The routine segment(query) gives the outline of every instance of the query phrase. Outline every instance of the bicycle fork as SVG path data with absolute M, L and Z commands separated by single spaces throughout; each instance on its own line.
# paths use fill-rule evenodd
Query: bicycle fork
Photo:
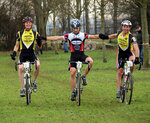
M 26 88 L 25 89 L 25 93 L 27 91 L 30 93 L 32 92 L 31 83 L 31 77 L 29 73 L 25 73 L 24 76 L 24 88 L 25 86 L 26 87 L 26 83 L 27 85 L 26 80 L 27 79 L 28 79 L 27 82 L 28 81 L 29 89 L 30 90 L 26 90 Z M 27 78 L 25 77 L 28 76 Z
M 80 91 L 82 94 L 83 88 L 82 88 L 82 84 L 81 84 L 81 74 L 79 73 L 76 75 L 76 88 L 75 90 L 77 95 L 77 89 L 79 89 L 78 87 L 78 84 L 80 84 Z M 79 81 L 78 80 L 79 79 Z M 79 78 L 78 77 L 79 77 Z M 79 82 L 79 83 L 78 83 Z

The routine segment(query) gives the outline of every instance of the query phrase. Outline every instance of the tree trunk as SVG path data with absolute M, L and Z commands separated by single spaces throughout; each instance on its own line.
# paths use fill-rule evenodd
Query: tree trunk
M 118 4 L 118 0 L 114 0 L 113 3 L 114 10 L 113 17 L 113 24 L 114 22 L 113 27 L 114 25 L 113 29 L 114 28 L 113 30 L 115 34 L 117 31 L 117 14 Z
M 101 0 L 101 31 L 104 35 L 105 31 L 105 26 L 104 13 L 104 6 L 105 8 L 104 4 L 104 0 Z M 104 40 L 103 40 L 102 44 L 103 42 L 103 50 L 102 48 L 103 52 L 103 61 L 104 63 L 107 62 L 106 55 L 106 48 Z
M 148 30 L 147 15 L 146 16 L 147 12 L 147 4 L 145 3 L 143 3 L 141 9 L 141 14 L 142 28 L 142 36 L 143 40 L 142 38 L 143 42 L 144 43 L 149 44 L 149 39 Z M 148 45 L 143 45 L 143 51 L 144 59 L 143 57 L 144 65 L 143 65 L 146 69 L 149 65 L 149 49 Z
M 53 16 L 53 28 L 54 26 L 53 31 L 53 33 L 56 37 L 56 19 L 55 21 L 56 17 L 56 13 L 54 9 Z M 55 54 L 59 54 L 58 53 L 57 45 L 58 45 L 57 41 L 54 41 L 54 48 Z
M 89 4 L 89 0 L 85 0 L 85 11 L 86 23 L 86 32 L 89 33 L 89 12 L 88 8 Z
M 70 26 L 70 16 L 69 11 L 68 13 L 68 30 L 66 31 L 70 32 L 71 31 Z M 68 0 L 68 11 L 70 10 L 70 0 Z
M 96 9 L 97 11 L 96 6 L 96 1 L 94 0 L 94 26 L 95 34 L 97 34 L 97 18 Z

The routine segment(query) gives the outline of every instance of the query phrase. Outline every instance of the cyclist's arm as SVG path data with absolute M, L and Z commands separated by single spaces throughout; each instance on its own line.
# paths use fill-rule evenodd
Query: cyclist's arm
M 89 39 L 99 39 L 99 35 L 98 34 L 96 35 L 89 35 Z
M 89 35 L 89 39 L 99 39 L 99 35 Z M 117 34 L 112 34 L 107 36 L 109 37 L 107 38 L 112 39 L 117 37 Z
M 18 41 L 16 41 L 16 43 L 14 47 L 14 50 L 12 50 L 17 52 L 18 51 L 20 42 Z
M 117 38 L 117 34 L 112 34 L 107 36 L 109 37 L 107 38 L 112 39 Z
M 64 36 L 47 36 L 47 40 L 51 41 L 58 40 L 63 40 L 64 38 Z
M 137 43 L 133 43 L 133 47 L 135 51 L 135 57 L 139 57 L 139 51 L 138 44 Z
M 42 35 L 41 37 L 38 33 L 37 36 L 37 37 L 36 41 L 39 49 L 43 48 L 42 47 Z

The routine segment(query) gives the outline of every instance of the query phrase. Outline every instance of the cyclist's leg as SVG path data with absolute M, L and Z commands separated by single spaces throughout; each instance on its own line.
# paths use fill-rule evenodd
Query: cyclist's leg
M 70 70 L 70 79 L 72 92 L 71 93 L 71 99 L 70 97 L 71 101 L 75 101 L 76 100 L 75 96 L 76 97 L 75 84 L 75 76 L 76 68 L 75 67 L 71 67 Z
M 22 64 L 20 65 L 19 66 L 19 77 L 21 84 L 21 88 L 24 88 L 24 65 Z M 19 57 L 18 62 L 23 63 L 21 62 L 25 62 L 26 58 L 24 54 L 25 53 L 20 53 Z
M 123 72 L 123 64 L 119 63 L 121 58 L 120 56 L 119 58 L 119 53 L 117 53 L 116 62 L 117 76 L 117 98 L 120 98 L 120 93 L 121 93 L 120 89 L 121 83 L 121 79 Z
M 24 89 L 24 65 L 22 64 L 20 65 L 19 66 L 19 77 L 21 85 L 20 96 L 23 97 L 25 96 Z M 25 62 L 25 58 L 23 54 L 20 54 L 19 57 L 19 62 Z
M 121 83 L 121 79 L 123 72 L 123 68 L 119 68 L 121 69 L 117 69 L 117 87 L 119 91 L 120 89 Z
M 32 52 L 28 58 L 30 62 L 34 62 L 36 59 L 37 63 L 37 70 L 35 65 L 34 64 L 35 69 L 34 70 L 34 76 L 33 80 L 35 81 L 36 80 L 39 73 L 40 67 L 40 62 L 38 58 L 37 57 L 33 51 L 33 54 Z
M 90 69 L 91 69 L 93 64 L 93 60 L 89 55 L 85 60 L 85 62 L 88 62 L 89 60 L 90 64 Z M 88 65 L 85 70 L 85 73 L 83 74 L 87 75 L 89 71 L 88 69 Z
M 71 86 L 72 92 L 75 88 L 75 78 L 76 68 L 75 67 L 71 67 L 70 70 L 70 78 Z
M 39 73 L 40 67 L 40 62 L 41 61 L 37 60 L 37 70 L 35 67 L 34 76 L 34 80 L 36 80 Z M 34 66 L 35 66 L 35 65 L 34 64 Z
M 20 66 L 19 64 L 19 77 L 21 84 L 21 88 L 24 88 L 24 81 L 23 83 L 24 79 L 23 75 L 24 69 L 24 67 L 22 63 Z
M 135 61 L 135 56 L 133 55 L 129 57 L 129 61 Z M 135 65 L 134 63 L 132 68 L 131 66 L 131 72 L 132 74 L 135 66 Z

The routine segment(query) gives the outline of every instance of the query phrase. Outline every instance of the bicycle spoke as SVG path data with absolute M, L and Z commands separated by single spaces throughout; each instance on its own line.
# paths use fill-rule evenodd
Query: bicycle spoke
M 25 84 L 26 92 L 26 100 L 28 106 L 31 102 L 31 95 L 29 82 L 28 79 L 29 81 L 28 76 L 27 74 L 25 78 L 26 80 L 26 86 Z
M 76 102 L 77 100 L 77 105 L 80 106 L 81 98 L 81 87 L 80 89 L 81 85 L 80 87 L 81 83 L 81 74 L 77 74 L 77 82 L 76 80 L 77 84 L 77 96 L 76 94 L 77 97 Z
M 133 85 L 133 78 L 131 73 L 129 73 L 128 76 L 128 78 L 126 82 L 125 95 L 125 102 L 126 104 L 130 104 L 132 99 Z

